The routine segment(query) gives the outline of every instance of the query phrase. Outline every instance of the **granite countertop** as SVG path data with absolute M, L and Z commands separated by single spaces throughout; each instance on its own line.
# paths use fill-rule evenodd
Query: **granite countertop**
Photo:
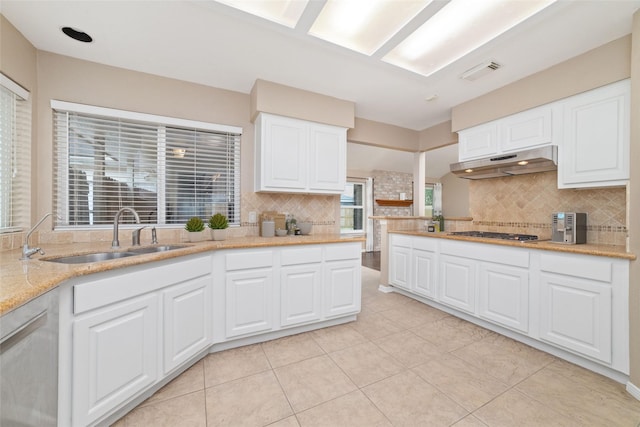
M 144 254 L 94 263 L 78 264 L 65 264 L 43 261 L 48 258 L 83 254 L 97 252 L 113 252 L 110 242 L 75 243 L 71 244 L 47 244 L 42 246 L 46 252 L 46 256 L 34 255 L 30 260 L 20 261 L 21 249 L 0 251 L 0 316 L 57 286 L 66 280 L 75 277 L 173 258 L 216 250 L 314 244 L 337 243 L 364 241 L 363 237 L 343 237 L 338 234 L 312 235 L 303 236 L 291 236 L 266 238 L 260 237 L 249 237 L 235 238 L 222 241 L 205 241 L 196 243 L 180 242 L 162 242 L 157 246 L 172 245 L 180 245 L 186 247 L 169 251 Z M 123 248 L 117 251 L 125 251 L 129 248 Z
M 620 246 L 596 244 L 579 244 L 571 245 L 556 243 L 546 240 L 523 241 L 505 240 L 475 237 L 450 235 L 447 231 L 438 233 L 415 230 L 395 230 L 388 233 L 403 234 L 436 238 L 492 244 L 511 246 L 532 249 L 544 250 L 587 255 L 591 255 L 636 260 L 636 255 L 626 251 L 625 246 Z

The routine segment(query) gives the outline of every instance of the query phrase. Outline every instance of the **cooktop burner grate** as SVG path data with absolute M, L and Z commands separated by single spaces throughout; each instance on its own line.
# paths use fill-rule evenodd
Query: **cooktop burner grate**
M 494 232 L 472 231 L 463 231 L 461 232 L 453 232 L 449 233 L 450 235 L 461 236 L 475 237 L 497 239 L 522 241 L 537 240 L 539 236 L 533 235 L 522 234 L 504 233 Z

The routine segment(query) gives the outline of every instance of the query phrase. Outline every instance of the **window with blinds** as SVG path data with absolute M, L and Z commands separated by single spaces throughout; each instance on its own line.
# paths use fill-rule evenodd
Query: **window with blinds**
M 215 213 L 226 214 L 231 225 L 240 223 L 240 145 L 241 129 L 232 127 L 54 101 L 54 140 L 55 148 L 54 171 L 55 185 L 54 208 L 59 218 L 56 223 L 57 228 L 72 227 L 79 228 L 112 224 L 115 213 L 122 207 L 132 207 L 137 211 L 143 224 L 182 225 L 190 218 L 196 216 L 206 220 Z M 127 214 L 122 216 L 123 222 L 133 222 L 133 217 Z
M 4 75 L 0 73 L 0 232 L 8 232 L 19 231 L 28 227 L 30 223 L 31 175 L 31 104 L 29 92 Z

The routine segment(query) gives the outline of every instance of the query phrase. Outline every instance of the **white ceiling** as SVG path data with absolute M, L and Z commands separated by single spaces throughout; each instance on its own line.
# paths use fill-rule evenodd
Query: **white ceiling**
M 382 62 L 379 58 L 391 47 L 387 45 L 370 57 L 339 47 L 310 36 L 306 32 L 324 4 L 324 0 L 311 0 L 296 28 L 290 29 L 211 1 L 180 0 L 164 1 L 63 1 L 1 0 L 0 12 L 38 49 L 87 60 L 245 93 L 249 93 L 256 79 L 263 79 L 355 102 L 356 116 L 420 131 L 449 119 L 451 107 L 507 84 L 630 33 L 633 12 L 640 7 L 640 0 L 559 1 L 505 34 L 427 78 Z M 499 62 L 504 67 L 474 82 L 459 79 L 461 73 L 488 59 Z M 90 33 L 94 43 L 84 44 L 66 37 L 60 30 L 65 25 Z M 416 19 L 424 21 L 448 1 L 436 0 Z M 418 22 L 414 21 L 400 33 L 406 35 Z M 429 103 L 424 99 L 432 95 L 439 96 Z

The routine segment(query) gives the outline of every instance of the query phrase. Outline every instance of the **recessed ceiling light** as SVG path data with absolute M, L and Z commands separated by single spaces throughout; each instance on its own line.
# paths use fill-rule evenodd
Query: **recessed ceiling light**
M 437 94 L 433 94 L 431 95 L 426 97 L 425 100 L 428 102 L 434 101 L 439 98 Z
M 419 13 L 433 1 L 431 0 L 409 0 L 401 1 L 379 0 L 327 0 L 317 18 L 310 29 L 309 34 L 327 41 L 356 51 L 368 55 L 373 54 L 386 42 Z
M 77 30 L 71 27 L 63 27 L 62 32 L 71 38 L 75 40 L 87 43 L 89 43 L 93 41 L 92 37 L 83 31 Z
M 308 3 L 308 0 L 271 0 L 267 1 L 233 0 L 215 0 L 218 2 L 243 11 L 294 29 Z
M 524 1 L 502 0 L 452 0 L 384 57 L 384 61 L 425 76 L 429 76 L 497 37 L 555 2 L 557 0 L 536 0 Z

